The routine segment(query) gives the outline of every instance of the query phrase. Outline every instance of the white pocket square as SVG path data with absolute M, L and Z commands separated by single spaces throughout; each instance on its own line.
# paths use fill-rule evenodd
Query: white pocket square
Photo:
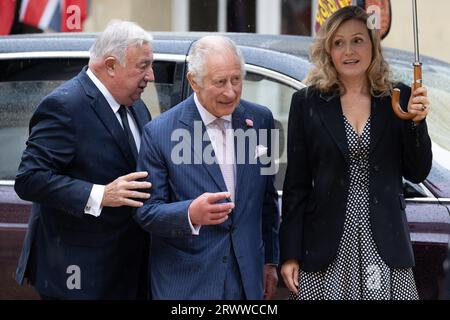
M 267 154 L 268 148 L 262 145 L 257 145 L 255 149 L 255 159 L 256 159 L 261 156 Z

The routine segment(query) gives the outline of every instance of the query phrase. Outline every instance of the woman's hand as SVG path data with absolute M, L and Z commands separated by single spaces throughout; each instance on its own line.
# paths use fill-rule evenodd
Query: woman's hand
M 428 114 L 430 110 L 430 101 L 427 95 L 427 87 L 421 87 L 412 92 L 409 100 L 408 107 L 408 112 L 416 116 L 411 120 L 417 123 L 425 119 Z
M 299 287 L 298 281 L 299 271 L 299 264 L 297 260 L 291 259 L 283 263 L 280 271 L 283 278 L 283 280 L 287 288 L 292 292 L 296 294 L 298 293 Z

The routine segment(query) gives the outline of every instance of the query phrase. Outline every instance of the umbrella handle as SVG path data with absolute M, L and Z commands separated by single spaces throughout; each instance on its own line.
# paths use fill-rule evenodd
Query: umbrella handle
M 404 112 L 402 108 L 399 103 L 400 99 L 400 89 L 396 88 L 395 87 L 392 91 L 392 97 L 391 102 L 392 108 L 397 117 L 403 120 L 410 120 L 414 118 L 416 116 L 413 114 L 408 112 Z M 418 63 L 414 63 L 414 76 L 413 91 L 422 86 L 422 65 L 419 61 Z

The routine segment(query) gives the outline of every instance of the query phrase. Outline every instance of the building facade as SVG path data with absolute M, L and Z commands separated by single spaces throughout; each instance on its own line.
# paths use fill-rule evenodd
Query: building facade
M 318 0 L 133 0 L 129 1 L 117 0 L 92 0 L 88 19 L 85 24 L 85 31 L 102 31 L 111 19 L 121 19 L 135 21 L 148 30 L 155 31 L 208 31 L 231 32 L 252 32 L 268 34 L 291 34 L 310 35 L 314 34 L 314 26 Z M 417 0 L 419 12 L 418 16 L 421 54 L 428 55 L 445 61 L 450 62 L 450 40 L 448 36 L 450 26 L 447 22 L 447 17 L 450 12 L 450 0 L 435 0 L 429 1 Z M 412 7 L 411 0 L 391 0 L 392 21 L 390 31 L 383 41 L 384 46 L 402 49 L 413 50 L 412 23 Z

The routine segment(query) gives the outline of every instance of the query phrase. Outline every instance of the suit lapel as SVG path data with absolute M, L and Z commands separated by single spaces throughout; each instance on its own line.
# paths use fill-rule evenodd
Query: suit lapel
M 206 128 L 197 109 L 192 94 L 185 102 L 185 104 L 182 109 L 182 113 L 179 120 L 182 124 L 188 128 L 192 141 L 191 146 L 195 159 L 201 159 L 201 163 L 219 189 L 219 190 L 223 191 L 227 190 L 220 168 L 220 167 L 216 161 L 211 164 L 206 164 L 203 155 L 204 150 L 212 143 L 209 141 L 204 141 L 203 136 L 207 136 Z M 197 125 L 201 124 L 201 137 L 196 136 L 195 133 L 198 134 L 195 129 L 195 122 Z M 201 139 L 202 143 L 202 148 L 196 148 L 195 145 L 199 141 L 193 141 L 197 139 L 197 140 Z M 215 152 L 213 155 L 215 156 Z
M 79 80 L 86 92 L 86 94 L 92 98 L 91 107 L 94 111 L 109 133 L 111 134 L 119 148 L 133 169 L 136 165 L 136 162 L 133 156 L 124 132 L 117 118 L 105 98 L 87 75 L 85 67 L 78 76 Z
M 340 99 L 339 95 L 335 95 L 331 97 L 321 97 L 323 103 L 318 106 L 319 112 L 323 123 L 330 135 L 338 146 L 346 162 L 349 163 L 349 155 L 348 148 L 346 140 L 346 136 Z

